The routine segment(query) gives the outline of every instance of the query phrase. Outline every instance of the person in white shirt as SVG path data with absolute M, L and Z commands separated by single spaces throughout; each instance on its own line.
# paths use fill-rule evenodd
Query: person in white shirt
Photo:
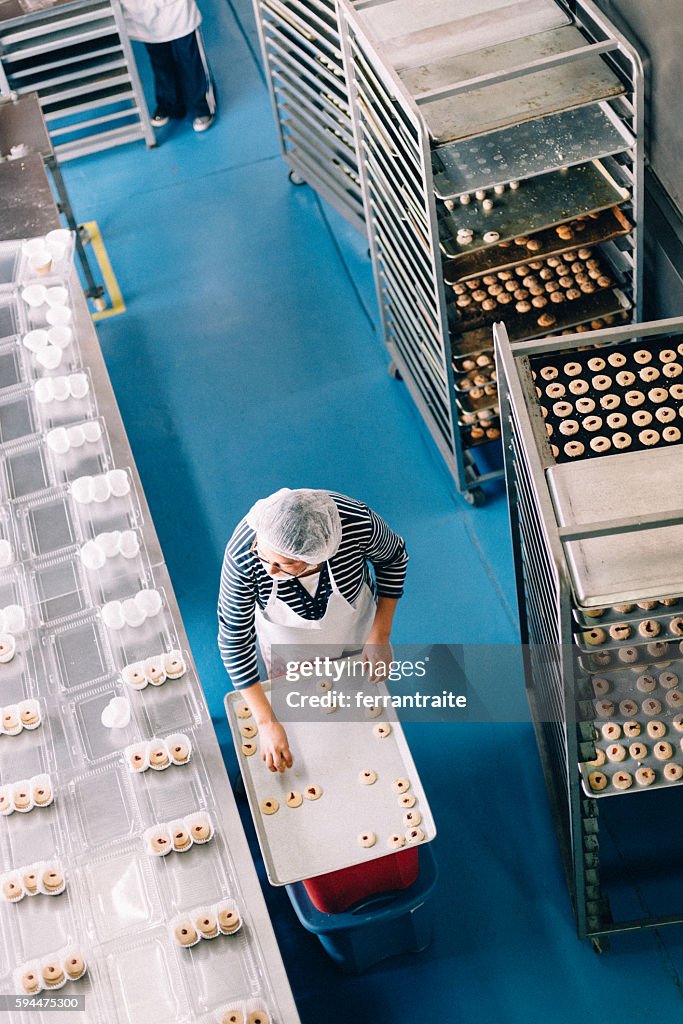
M 155 83 L 156 109 L 151 121 L 154 127 L 163 127 L 171 119 L 182 119 L 188 115 L 192 118 L 194 132 L 203 132 L 211 126 L 215 117 L 216 103 L 211 76 L 199 27 L 202 17 L 195 0 L 121 0 L 128 32 L 131 38 L 143 42 L 150 57 Z

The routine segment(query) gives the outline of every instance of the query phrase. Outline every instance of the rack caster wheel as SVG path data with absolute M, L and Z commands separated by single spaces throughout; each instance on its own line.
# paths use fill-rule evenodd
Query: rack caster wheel
M 402 380 L 402 376 L 396 364 L 392 360 L 387 368 L 388 375 L 395 380 L 400 381 Z
M 82 245 L 85 246 L 89 244 L 91 240 L 91 236 L 88 230 L 84 225 L 80 225 L 78 228 L 79 239 Z
M 482 507 L 486 502 L 486 497 L 482 487 L 475 487 L 464 492 L 463 496 L 467 503 L 473 507 Z
M 593 950 L 597 954 L 601 954 L 605 952 L 609 949 L 609 938 L 606 936 L 600 936 L 592 939 L 591 942 Z
M 293 170 L 288 171 L 288 178 L 291 184 L 298 187 L 307 184 L 304 178 Z
M 103 312 L 107 307 L 107 300 L 103 297 L 99 297 L 94 300 L 93 304 L 96 312 Z

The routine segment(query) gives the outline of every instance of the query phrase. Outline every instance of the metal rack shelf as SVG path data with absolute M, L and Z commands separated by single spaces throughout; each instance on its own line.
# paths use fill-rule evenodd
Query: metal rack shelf
M 83 155 L 141 139 L 150 147 L 156 144 L 131 47 L 125 28 L 119 0 L 78 0 L 69 3 L 58 1 L 18 15 L 16 10 L 0 12 L 0 94 L 37 92 L 56 153 L 61 162 Z
M 364 233 L 365 227 L 362 197 L 339 28 L 339 14 L 337 0 L 253 0 L 264 64 L 284 158 L 290 166 L 290 180 L 295 184 L 308 183 Z
M 614 919 L 610 906 L 610 882 L 601 868 L 598 796 L 609 794 L 617 797 L 676 787 L 679 781 L 664 774 L 664 763 L 681 761 L 673 704 L 659 691 L 664 734 L 679 750 L 671 759 L 649 761 L 655 740 L 645 727 L 650 721 L 633 708 L 649 695 L 639 691 L 633 666 L 612 653 L 613 663 L 601 668 L 575 644 L 576 621 L 599 623 L 615 621 L 604 605 L 678 599 L 682 593 L 683 569 L 678 556 L 683 519 L 680 486 L 683 447 L 680 442 L 666 447 L 556 464 L 536 388 L 545 378 L 532 375 L 562 353 L 563 365 L 589 356 L 618 357 L 650 343 L 675 350 L 681 362 L 683 317 L 534 342 L 511 343 L 503 323 L 494 326 L 506 474 L 522 642 L 525 654 L 526 687 L 579 934 L 602 950 L 609 934 L 683 922 L 683 906 L 629 920 Z M 601 774 L 597 747 L 606 748 L 594 699 L 605 692 L 614 703 L 606 709 L 621 733 L 627 718 L 639 724 L 646 747 L 641 759 L 655 767 L 652 777 L 639 776 L 627 738 L 625 760 L 607 763 Z M 680 669 L 681 655 L 640 647 L 638 655 L 641 673 Z M 680 606 L 648 610 L 647 604 L 640 617 L 670 615 Z M 584 777 L 605 774 L 593 793 Z M 643 795 L 635 804 L 629 829 L 636 827 Z M 634 701 L 622 709 L 618 705 L 624 696 Z M 637 866 L 630 877 L 637 883 Z
M 502 477 L 502 469 L 481 473 L 470 450 L 485 443 L 480 437 L 473 443 L 455 401 L 451 366 L 454 354 L 493 348 L 489 326 L 465 335 L 449 332 L 448 304 L 453 298 L 443 287 L 476 275 L 471 262 L 495 251 L 500 259 L 487 267 L 493 271 L 582 245 L 578 233 L 573 241 L 535 236 L 552 226 L 610 207 L 618 211 L 591 235 L 625 295 L 612 297 L 604 313 L 639 307 L 641 270 L 639 228 L 641 206 L 643 89 L 642 68 L 637 54 L 589 0 L 568 5 L 559 0 L 532 0 L 523 7 L 508 0 L 472 0 L 464 14 L 446 0 L 414 4 L 406 0 L 339 0 L 344 56 L 376 284 L 386 343 L 395 370 L 404 380 L 463 496 L 473 505 L 484 500 L 481 484 Z M 514 257 L 505 242 L 531 235 L 525 260 Z M 459 189 L 487 191 L 458 205 L 452 201 Z M 584 322 L 597 317 L 593 301 L 585 303 Z M 581 324 L 577 305 L 566 325 Z M 585 194 L 596 189 L 596 173 L 602 188 L 600 197 Z M 570 197 L 566 200 L 565 178 L 575 183 Z M 528 337 L 537 332 L 518 317 Z M 551 215 L 547 208 L 554 194 L 556 208 Z M 500 190 L 512 181 L 515 191 Z M 598 158 L 605 173 L 596 170 Z

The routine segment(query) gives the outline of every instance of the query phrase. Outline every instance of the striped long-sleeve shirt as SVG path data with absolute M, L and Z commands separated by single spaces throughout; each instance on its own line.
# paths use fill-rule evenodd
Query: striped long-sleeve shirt
M 337 505 L 342 525 L 342 538 L 338 552 L 322 566 L 317 591 L 311 596 L 297 579 L 278 580 L 278 596 L 303 618 L 313 620 L 324 617 L 331 591 L 329 566 L 342 596 L 353 604 L 365 582 L 379 595 L 397 599 L 402 595 L 408 557 L 403 539 L 393 531 L 383 519 L 363 503 L 333 492 L 329 492 Z M 255 607 L 265 608 L 275 583 L 251 548 L 255 533 L 244 518 L 236 528 L 226 548 L 222 569 L 218 607 L 219 632 L 218 643 L 221 656 L 233 686 L 238 690 L 259 681 L 255 640 Z M 374 568 L 374 581 L 371 575 L 368 563 Z

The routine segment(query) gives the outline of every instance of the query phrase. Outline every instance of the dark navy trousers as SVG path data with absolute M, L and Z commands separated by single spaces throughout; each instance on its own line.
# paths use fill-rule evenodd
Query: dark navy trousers
M 200 32 L 197 30 L 181 38 L 161 43 L 144 43 L 150 58 L 154 76 L 157 108 L 161 114 L 174 118 L 182 118 L 188 115 L 192 118 L 213 115 L 216 108 L 213 86 Z

